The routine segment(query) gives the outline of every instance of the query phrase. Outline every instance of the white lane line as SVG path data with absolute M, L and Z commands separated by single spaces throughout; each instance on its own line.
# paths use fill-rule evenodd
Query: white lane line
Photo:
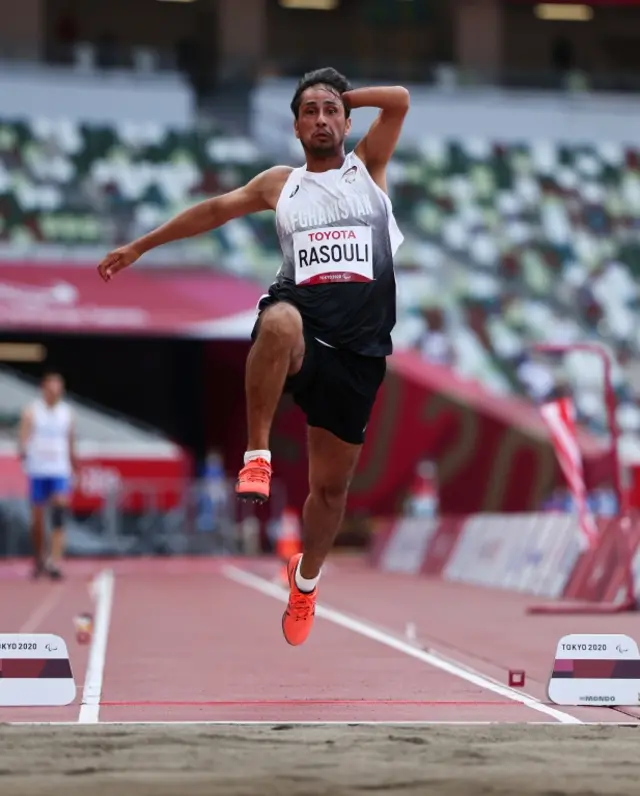
M 92 584 L 92 589 L 95 605 L 94 625 L 84 686 L 78 722 L 84 724 L 98 722 L 109 631 L 114 589 L 114 573 L 110 570 L 103 570 L 96 577 Z
M 316 615 L 353 632 L 377 642 L 415 659 L 484 689 L 519 703 L 528 708 L 550 716 L 560 722 L 568 724 L 583 724 L 579 719 L 569 714 L 551 707 L 528 695 L 518 693 L 466 668 L 449 659 L 445 659 L 411 645 L 392 635 L 334 609 L 321 605 L 316 606 Z M 288 599 L 288 591 L 267 580 L 232 565 L 228 565 L 222 568 L 223 575 L 234 582 L 248 587 L 286 603 Z
M 142 720 L 120 721 L 115 720 L 99 722 L 100 727 L 113 726 L 158 726 L 165 727 L 198 726 L 219 726 L 244 727 L 263 726 L 277 728 L 286 727 L 337 726 L 348 727 L 365 726 L 426 727 L 434 725 L 467 726 L 480 726 L 509 724 L 520 725 L 551 726 L 563 726 L 557 722 L 536 721 L 516 722 L 486 721 L 362 721 L 355 720 L 351 721 L 274 721 L 258 720 L 254 721 L 234 720 L 228 720 L 146 721 Z M 78 727 L 77 722 L 53 721 L 26 721 L 22 722 L 5 722 L 0 727 L 13 726 L 43 726 Z
M 356 727 L 369 726 L 378 727 L 419 727 L 442 726 L 472 727 L 479 726 L 550 726 L 554 727 L 571 726 L 555 721 L 428 721 L 317 721 L 228 721 L 203 720 L 183 721 L 106 721 L 98 723 L 100 727 L 115 726 L 135 727 L 140 726 L 180 727 L 185 726 L 220 726 L 241 727 L 264 726 L 276 728 L 286 727 L 329 726 Z M 78 723 L 61 721 L 26 721 L 22 722 L 3 722 L 0 727 L 42 726 L 47 727 L 78 727 Z M 581 722 L 580 727 L 596 726 L 601 727 L 639 727 L 637 722 L 594 722 Z

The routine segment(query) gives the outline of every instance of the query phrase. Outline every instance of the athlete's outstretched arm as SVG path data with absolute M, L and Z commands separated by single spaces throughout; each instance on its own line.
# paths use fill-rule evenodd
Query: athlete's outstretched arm
M 404 120 L 410 106 L 410 94 L 406 88 L 399 86 L 384 86 L 359 88 L 343 93 L 342 98 L 351 108 L 372 107 L 380 108 L 380 112 L 367 133 L 356 146 L 355 152 L 366 165 L 373 179 L 386 191 L 386 166 L 392 156 L 398 141 Z
M 219 227 L 233 219 L 256 212 L 275 208 L 280 191 L 292 168 L 284 166 L 276 166 L 259 174 L 242 187 L 222 195 L 205 200 L 187 209 L 157 228 L 136 240 L 107 254 L 98 265 L 99 274 L 105 282 L 110 280 L 115 274 L 132 264 L 145 253 L 167 243 L 199 235 Z

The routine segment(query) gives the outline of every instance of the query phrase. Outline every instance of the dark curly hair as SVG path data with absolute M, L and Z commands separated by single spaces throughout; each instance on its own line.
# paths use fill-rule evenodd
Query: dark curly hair
M 330 87 L 334 89 L 341 95 L 352 88 L 347 78 L 332 67 L 326 67 L 306 73 L 300 80 L 298 84 L 290 106 L 294 116 L 297 120 L 301 101 L 301 97 L 305 90 L 314 86 L 322 84 Z M 345 116 L 349 119 L 350 111 L 349 106 L 345 105 Z

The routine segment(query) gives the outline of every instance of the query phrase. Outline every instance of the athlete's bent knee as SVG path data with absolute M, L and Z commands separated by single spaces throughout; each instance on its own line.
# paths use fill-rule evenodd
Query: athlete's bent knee
M 291 304 L 284 302 L 279 302 L 265 310 L 261 319 L 258 335 L 262 338 L 269 338 L 282 346 L 295 347 L 302 339 L 303 329 L 301 316 L 298 310 Z
M 348 482 L 339 482 L 311 484 L 311 492 L 327 510 L 335 512 L 343 510 L 346 505 L 348 493 Z
M 57 504 L 52 507 L 51 512 L 51 518 L 52 524 L 54 528 L 62 528 L 66 522 L 67 516 L 67 507 Z

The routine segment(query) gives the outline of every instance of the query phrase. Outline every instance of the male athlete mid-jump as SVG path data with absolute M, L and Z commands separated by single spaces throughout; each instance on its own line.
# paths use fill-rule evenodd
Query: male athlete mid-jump
M 106 282 L 151 249 L 176 240 L 202 234 L 243 215 L 273 209 L 284 261 L 267 295 L 261 298 L 246 368 L 248 443 L 236 488 L 239 498 L 262 501 L 269 499 L 271 476 L 270 430 L 282 391 L 290 393 L 307 418 L 310 492 L 303 508 L 303 553 L 293 557 L 288 566 L 290 597 L 282 622 L 284 637 L 292 646 L 304 643 L 312 627 L 320 572 L 342 523 L 349 486 L 359 457 L 375 398 L 386 372 L 386 358 L 392 351 L 391 332 L 396 322 L 396 292 L 393 258 L 403 238 L 396 224 L 387 191 L 386 168 L 396 146 L 409 105 L 409 93 L 403 87 L 372 87 L 352 89 L 344 77 L 330 67 L 304 75 L 291 102 L 295 133 L 303 147 L 306 163 L 301 167 L 276 166 L 261 173 L 239 189 L 199 203 L 139 239 L 108 254 L 97 267 Z M 350 130 L 352 108 L 377 107 L 381 112 L 352 152 L 345 154 L 345 139 Z

